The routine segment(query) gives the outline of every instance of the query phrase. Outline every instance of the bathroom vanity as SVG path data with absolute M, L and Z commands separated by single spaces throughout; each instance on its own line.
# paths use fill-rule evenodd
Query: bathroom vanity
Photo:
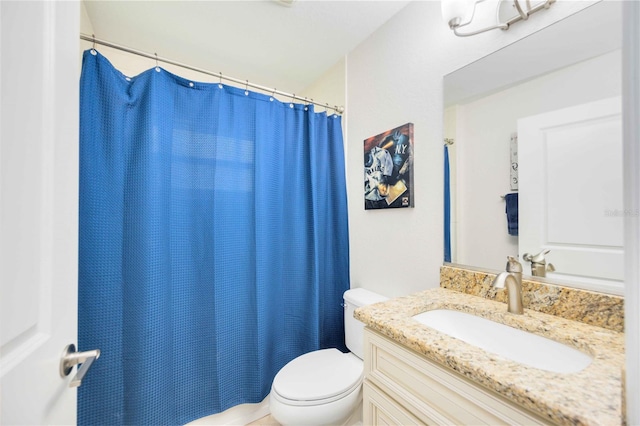
M 472 381 L 410 350 L 378 333 L 368 329 L 365 333 L 365 344 L 367 348 L 367 355 L 365 359 L 364 405 L 363 420 L 366 425 L 393 424 L 449 424 L 470 425 L 526 424 L 537 425 L 546 424 L 550 422 L 495 393 L 483 388 Z
M 624 425 L 622 373 L 624 362 L 624 336 L 622 332 L 528 309 L 526 298 L 524 315 L 515 315 L 507 312 L 505 303 L 444 288 L 437 288 L 357 309 L 354 316 L 366 324 L 365 341 L 364 424 L 545 424 L 568 425 Z M 514 361 L 508 357 L 491 352 L 425 325 L 413 318 L 420 313 L 437 309 L 460 311 L 558 342 L 588 355 L 591 359 L 586 366 L 570 372 L 549 371 Z M 535 354 L 539 347 L 532 343 L 528 350 Z M 491 334 L 480 338 L 491 340 Z

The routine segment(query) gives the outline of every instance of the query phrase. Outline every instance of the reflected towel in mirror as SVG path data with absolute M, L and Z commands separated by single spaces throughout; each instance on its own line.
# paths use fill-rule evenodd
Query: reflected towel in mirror
M 504 199 L 506 204 L 505 211 L 507 217 L 508 231 L 509 235 L 518 236 L 518 193 L 510 193 L 505 195 Z

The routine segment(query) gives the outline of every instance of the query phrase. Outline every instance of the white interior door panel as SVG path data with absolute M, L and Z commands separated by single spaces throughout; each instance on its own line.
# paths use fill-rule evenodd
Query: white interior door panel
M 68 386 L 71 376 L 62 378 L 59 372 L 60 355 L 65 346 L 77 340 L 78 158 L 79 2 L 1 1 L 0 6 L 0 289 L 0 379 L 1 393 L 0 424 L 75 424 L 76 391 Z
M 615 97 L 525 118 L 518 120 L 519 156 L 519 252 L 520 258 L 526 253 L 536 254 L 543 249 L 551 249 L 546 261 L 553 263 L 557 271 L 546 276 L 576 283 L 584 283 L 588 289 L 622 292 L 623 266 L 623 221 L 624 217 L 623 196 L 621 98 Z

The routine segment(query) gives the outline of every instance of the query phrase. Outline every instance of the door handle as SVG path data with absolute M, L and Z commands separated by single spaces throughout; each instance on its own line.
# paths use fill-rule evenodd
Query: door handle
M 78 368 L 75 376 L 71 381 L 69 385 L 71 387 L 80 387 L 82 380 L 93 363 L 100 355 L 100 350 L 98 349 L 81 352 L 76 352 L 75 344 L 69 344 L 64 349 L 61 357 L 60 366 L 60 374 L 63 378 L 69 375 L 74 365 L 81 364 Z

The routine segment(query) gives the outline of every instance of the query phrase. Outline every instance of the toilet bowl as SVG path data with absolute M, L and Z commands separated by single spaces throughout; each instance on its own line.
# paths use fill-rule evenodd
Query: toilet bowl
M 287 363 L 276 375 L 272 385 L 269 402 L 271 416 L 282 425 L 348 425 L 357 424 L 361 419 L 362 414 L 363 344 L 363 324 L 353 318 L 353 311 L 358 307 L 386 300 L 383 296 L 359 288 L 349 290 L 344 294 L 345 306 L 345 343 L 352 352 L 344 353 L 335 348 L 318 350 L 304 354 Z

